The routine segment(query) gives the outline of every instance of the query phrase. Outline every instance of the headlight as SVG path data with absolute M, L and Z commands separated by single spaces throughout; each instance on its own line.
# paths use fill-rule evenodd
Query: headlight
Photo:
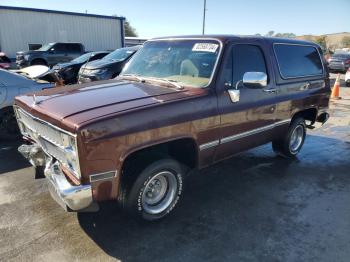
M 63 164 L 72 171 L 78 177 L 76 178 L 80 178 L 80 170 L 79 161 L 77 153 L 77 148 L 76 141 L 75 137 L 63 133 L 61 134 L 62 142 L 64 147 L 65 159 L 65 163 L 61 163 Z
M 97 69 L 95 70 L 91 70 L 89 73 L 92 75 L 100 75 L 105 73 L 106 71 L 107 73 L 107 69 Z
M 29 60 L 30 55 L 24 55 L 24 60 Z

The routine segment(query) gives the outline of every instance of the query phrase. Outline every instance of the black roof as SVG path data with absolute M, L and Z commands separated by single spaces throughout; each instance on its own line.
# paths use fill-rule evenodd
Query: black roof
M 210 38 L 212 39 L 216 39 L 221 41 L 224 43 L 227 41 L 232 41 L 240 39 L 244 39 L 244 38 L 252 40 L 262 40 L 267 41 L 271 43 L 281 43 L 298 44 L 318 46 L 316 43 L 309 41 L 302 40 L 291 38 L 266 37 L 262 36 L 250 35 L 227 35 L 221 34 L 223 35 L 191 35 L 177 36 L 173 36 L 154 38 L 151 40 L 159 39 L 163 39 L 161 40 L 168 39 L 191 38 L 206 39 Z

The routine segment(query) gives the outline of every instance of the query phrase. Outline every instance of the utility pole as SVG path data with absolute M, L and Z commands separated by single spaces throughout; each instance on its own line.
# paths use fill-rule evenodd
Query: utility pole
M 202 32 L 203 36 L 205 33 L 205 29 L 206 15 L 206 10 L 207 12 L 206 5 L 206 0 L 204 0 L 204 4 L 203 15 L 203 25 Z

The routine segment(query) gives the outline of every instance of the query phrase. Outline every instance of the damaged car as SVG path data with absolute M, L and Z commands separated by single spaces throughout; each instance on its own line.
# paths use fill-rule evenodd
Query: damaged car
M 1 52 L 0 53 L 0 68 L 5 69 L 10 69 L 11 67 L 11 60 L 7 57 L 5 53 Z
M 124 66 L 135 53 L 139 50 L 141 46 L 135 46 L 131 47 L 122 48 L 118 49 L 109 54 L 102 59 L 90 62 L 81 67 L 79 72 L 78 83 L 84 83 L 96 81 L 112 79 L 119 75 L 122 70 Z
M 13 108 L 13 103 L 16 96 L 35 92 L 54 87 L 55 84 L 42 79 L 45 79 L 48 68 L 44 66 L 32 66 L 34 67 L 29 67 L 22 71 L 11 71 L 0 69 L 0 140 L 16 138 L 20 135 L 14 113 Z
M 66 85 L 73 84 L 77 83 L 78 79 L 78 74 L 81 67 L 86 63 L 97 60 L 101 59 L 110 53 L 109 51 L 96 51 L 98 52 L 93 52 L 87 53 L 72 60 L 72 61 L 65 63 L 61 63 L 54 66 L 53 69 L 62 79 Z

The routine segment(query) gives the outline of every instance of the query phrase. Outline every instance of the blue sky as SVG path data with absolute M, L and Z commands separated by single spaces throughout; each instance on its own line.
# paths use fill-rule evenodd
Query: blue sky
M 257 33 L 264 34 L 271 30 L 283 33 L 292 32 L 298 35 L 305 34 L 318 34 L 344 32 L 350 32 L 350 0 L 253 0 L 207 0 L 207 20 L 206 33 L 210 34 L 253 34 Z M 0 0 L 0 5 L 18 6 L 78 12 L 84 12 L 108 15 L 117 14 L 126 17 L 137 30 L 140 37 L 149 37 L 192 34 L 201 34 L 202 26 L 202 18 L 203 0 L 123 0 L 20 0 Z

